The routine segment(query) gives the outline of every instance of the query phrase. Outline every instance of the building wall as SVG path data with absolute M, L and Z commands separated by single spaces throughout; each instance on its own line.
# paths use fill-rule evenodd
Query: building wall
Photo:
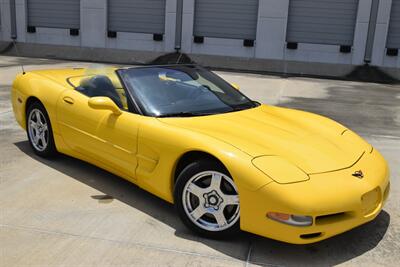
M 354 36 L 354 42 L 350 53 L 341 53 L 339 45 L 299 43 L 296 50 L 286 49 L 286 34 L 288 18 L 289 0 L 259 0 L 256 40 L 253 47 L 245 47 L 241 39 L 213 38 L 205 37 L 203 43 L 193 43 L 193 29 L 195 0 L 183 0 L 181 52 L 196 55 L 211 55 L 237 57 L 242 59 L 290 61 L 304 62 L 342 64 L 355 66 L 364 64 L 364 57 L 371 11 L 372 0 L 359 0 Z M 81 0 L 80 6 L 81 18 L 80 31 L 78 36 L 71 36 L 68 29 L 44 28 L 37 27 L 36 33 L 28 33 L 26 29 L 27 25 L 27 0 L 16 0 L 18 42 L 42 44 L 64 45 L 78 47 L 106 48 L 163 53 L 173 52 L 175 47 L 176 13 L 177 0 L 166 0 L 165 29 L 163 41 L 153 41 L 153 34 L 120 32 L 115 38 L 107 38 L 107 0 Z M 400 56 L 386 56 L 386 41 L 389 23 L 392 0 L 380 0 L 374 40 L 371 64 L 376 66 L 400 68 Z M 0 0 L 0 40 L 10 40 L 10 0 Z
M 28 33 L 26 29 L 27 27 L 27 0 L 16 0 L 17 26 L 18 42 L 36 43 L 73 46 L 126 49 L 135 50 L 166 52 L 174 52 L 175 40 L 176 0 L 166 0 L 165 32 L 163 41 L 159 42 L 153 41 L 153 35 L 141 33 L 119 33 L 117 37 L 112 39 L 107 37 L 107 0 L 81 0 L 80 5 L 81 20 L 80 27 L 80 31 L 78 36 L 71 36 L 68 28 L 64 29 L 36 27 L 36 33 Z M 0 38 L 5 41 L 10 40 L 10 19 L 9 8 L 10 0 L 0 0 L 0 6 L 1 12 L 6 14 L 1 14 L 2 25 Z
M 400 56 L 388 56 L 386 53 L 387 49 L 386 48 L 388 32 L 392 5 L 392 0 L 380 0 L 380 4 L 378 12 L 377 22 L 374 43 L 373 49 L 372 64 L 376 66 L 379 66 L 395 68 L 400 68 Z M 400 14 L 397 15 L 400 16 Z

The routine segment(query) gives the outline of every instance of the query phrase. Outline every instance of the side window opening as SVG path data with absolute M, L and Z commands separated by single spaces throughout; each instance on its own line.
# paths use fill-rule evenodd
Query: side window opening
M 108 97 L 117 105 L 120 109 L 128 111 L 130 106 L 125 91 L 118 78 L 115 74 L 113 75 L 94 74 L 92 75 L 88 75 L 73 77 L 69 77 L 68 81 L 74 88 L 76 90 L 90 98 L 91 97 L 101 96 Z
M 108 76 L 102 75 L 94 75 L 96 76 L 89 77 L 81 80 L 80 85 L 75 89 L 89 97 L 103 96 L 108 97 L 115 102 L 116 105 L 122 109 L 127 109 L 127 102 L 125 94 L 122 88 L 118 89 L 116 88 L 111 80 Z

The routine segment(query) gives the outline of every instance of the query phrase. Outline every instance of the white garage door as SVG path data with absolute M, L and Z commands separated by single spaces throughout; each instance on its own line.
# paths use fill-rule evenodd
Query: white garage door
M 258 0 L 195 0 L 194 36 L 197 36 L 222 38 L 245 39 L 255 40 L 256 34 L 258 11 Z
M 108 0 L 108 31 L 123 32 L 150 33 L 162 34 L 165 30 L 165 10 L 166 0 Z
M 399 49 L 400 47 L 400 0 L 393 0 L 392 4 L 391 15 L 389 25 L 388 37 L 387 42 L 387 47 L 390 48 L 395 48 Z
M 73 28 L 80 29 L 80 0 L 27 0 L 28 26 L 40 27 L 59 28 Z
M 341 45 L 353 45 L 354 32 L 358 7 L 358 0 L 290 0 L 289 9 L 289 13 L 287 31 L 287 42 L 324 44 Z

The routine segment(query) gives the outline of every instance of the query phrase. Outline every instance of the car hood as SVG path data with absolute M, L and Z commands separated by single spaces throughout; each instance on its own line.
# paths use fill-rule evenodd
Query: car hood
M 241 111 L 208 116 L 204 116 L 185 118 L 167 118 L 159 119 L 163 122 L 176 126 L 202 133 L 228 143 L 253 157 L 265 155 L 274 155 L 284 158 L 301 169 L 308 174 L 313 174 L 338 170 L 350 167 L 359 160 L 365 151 L 369 149 L 367 143 L 356 135 L 356 139 L 345 137 L 346 128 L 330 119 L 314 114 L 297 110 L 262 105 L 255 108 Z

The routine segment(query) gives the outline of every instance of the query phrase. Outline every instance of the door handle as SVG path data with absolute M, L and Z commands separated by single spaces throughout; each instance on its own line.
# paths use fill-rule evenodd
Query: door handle
M 63 101 L 69 104 L 73 104 L 74 102 L 74 101 L 71 97 L 65 96 L 63 99 Z

